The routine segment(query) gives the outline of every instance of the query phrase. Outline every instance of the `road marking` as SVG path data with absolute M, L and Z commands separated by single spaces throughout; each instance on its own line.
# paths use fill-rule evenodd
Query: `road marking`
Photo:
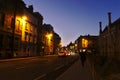
M 15 68 L 18 69 L 22 69 L 26 67 L 24 66 L 22 67 Z
M 55 71 L 63 67 L 65 65 L 61 65 L 57 67 L 53 70 Z
M 46 76 L 46 74 L 43 74 L 34 79 L 32 80 L 38 80 Z

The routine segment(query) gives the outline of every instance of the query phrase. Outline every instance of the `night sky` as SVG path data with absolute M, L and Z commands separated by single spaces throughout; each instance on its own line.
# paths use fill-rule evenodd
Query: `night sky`
M 35 13 L 36 12 L 37 12 L 41 13 L 44 19 L 43 22 L 47 24 L 51 24 L 53 27 L 55 32 L 59 34 L 62 39 L 63 46 L 65 46 L 71 42 L 71 41 L 73 42 L 81 35 L 89 35 L 87 34 L 94 35 L 99 35 L 99 22 L 102 21 L 103 26 L 102 24 L 103 30 L 107 24 L 108 26 L 108 17 L 107 13 L 110 12 L 112 13 L 112 23 L 120 17 L 120 0 L 22 0 L 25 2 L 26 6 L 31 5 L 33 5 Z

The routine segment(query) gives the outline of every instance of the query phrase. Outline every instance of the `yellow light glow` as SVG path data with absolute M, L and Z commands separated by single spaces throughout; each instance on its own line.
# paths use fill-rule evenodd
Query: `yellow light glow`
M 47 39 L 51 40 L 51 39 L 53 35 L 54 34 L 50 33 L 46 35 Z
M 47 45 L 50 47 L 52 45 L 52 41 L 51 43 L 53 34 L 52 33 L 48 33 L 44 36 L 46 36 Z
M 25 16 L 22 17 L 23 20 L 27 20 L 27 17 Z
M 23 26 L 25 26 L 27 18 L 28 17 L 24 16 L 22 18 L 22 22 Z
M 62 42 L 59 43 L 60 47 L 62 47 Z
M 88 40 L 83 38 L 82 41 L 82 48 L 88 48 Z
M 77 47 L 77 44 L 75 44 L 75 47 Z

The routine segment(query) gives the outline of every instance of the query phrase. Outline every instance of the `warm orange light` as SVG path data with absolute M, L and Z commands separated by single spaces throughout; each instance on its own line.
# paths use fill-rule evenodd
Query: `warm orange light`
M 25 16 L 22 17 L 23 20 L 27 20 L 27 17 Z
M 22 28 L 22 41 L 25 41 L 25 29 L 26 24 L 27 16 L 23 16 L 19 18 L 22 25 L 21 30 Z M 27 38 L 26 38 L 27 41 L 29 39 Z
M 62 42 L 59 43 L 60 47 L 62 47 Z
M 47 39 L 51 40 L 51 39 L 53 35 L 54 34 L 50 33 L 46 35 Z
M 77 47 L 77 44 L 75 44 L 75 47 Z
M 23 26 L 25 26 L 27 18 L 28 17 L 24 16 L 22 18 L 22 22 Z
M 88 46 L 88 40 L 83 38 L 82 41 L 82 48 L 87 48 Z
M 51 40 L 52 42 L 52 38 L 53 34 L 51 33 L 47 33 L 46 36 L 47 45 L 49 46 L 52 44 Z

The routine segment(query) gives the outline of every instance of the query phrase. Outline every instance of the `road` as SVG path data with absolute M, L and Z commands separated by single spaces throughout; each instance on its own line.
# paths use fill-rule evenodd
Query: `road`
M 54 80 L 61 74 L 71 66 L 69 65 L 72 65 L 75 61 L 76 59 L 77 61 L 78 56 L 73 56 L 63 57 L 59 57 L 56 55 L 52 55 L 48 56 L 38 57 L 25 58 L 19 59 L 21 58 L 14 60 L 6 61 L 0 62 L 0 80 Z

